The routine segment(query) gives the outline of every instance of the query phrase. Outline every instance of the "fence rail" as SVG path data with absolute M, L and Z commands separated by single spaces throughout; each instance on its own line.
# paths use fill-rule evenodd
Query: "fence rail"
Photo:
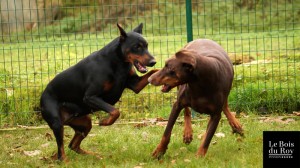
M 128 32 L 143 21 L 144 25 L 143 34 L 149 43 L 149 51 L 155 56 L 158 63 L 155 68 L 162 68 L 164 60 L 181 48 L 190 40 L 200 38 L 208 38 L 216 41 L 223 46 L 228 53 L 234 65 L 235 73 L 233 88 L 229 98 L 229 104 L 233 111 L 249 113 L 254 112 L 262 114 L 278 112 L 300 111 L 300 3 L 295 0 L 236 0 L 125 0 L 121 1 L 95 0 L 49 0 L 45 1 L 35 0 L 0 0 L 0 92 L 0 127 L 22 124 L 29 125 L 41 123 L 39 112 L 39 98 L 42 91 L 50 80 L 58 73 L 73 65 L 94 51 L 98 50 L 119 35 L 116 23 L 121 23 Z M 116 106 L 122 111 L 122 118 L 126 120 L 137 120 L 142 118 L 167 117 L 170 111 L 171 105 L 176 97 L 176 90 L 163 95 L 158 87 L 148 86 L 139 94 L 126 90 Z M 102 113 L 96 113 L 93 117 L 101 117 Z

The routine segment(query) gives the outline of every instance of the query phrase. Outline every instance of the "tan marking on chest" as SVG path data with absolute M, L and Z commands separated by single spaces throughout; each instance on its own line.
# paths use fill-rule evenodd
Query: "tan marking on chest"
M 105 82 L 104 82 L 103 86 L 103 90 L 106 91 L 112 90 L 110 89 L 113 87 L 113 83 L 108 81 L 107 81 Z

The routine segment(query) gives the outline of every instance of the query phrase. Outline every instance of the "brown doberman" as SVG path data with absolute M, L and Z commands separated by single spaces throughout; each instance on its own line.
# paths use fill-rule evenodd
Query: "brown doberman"
M 238 133 L 243 136 L 243 130 L 241 125 L 237 119 L 233 116 L 228 107 L 228 96 L 230 92 L 234 75 L 234 72 L 232 64 L 227 54 L 221 46 L 212 40 L 204 39 L 198 39 L 189 43 L 183 48 L 165 62 L 165 66 L 160 70 L 149 77 L 148 81 L 155 86 L 162 86 L 161 92 L 167 92 L 178 85 L 177 101 L 173 105 L 172 111 L 169 118 L 168 123 L 160 143 L 157 147 L 153 154 L 154 157 L 159 158 L 166 152 L 170 139 L 173 126 L 181 110 L 184 109 L 184 118 L 185 122 L 184 127 L 184 143 L 189 144 L 192 140 L 191 114 L 189 107 L 200 113 L 210 114 L 210 119 L 208 123 L 207 129 L 197 153 L 198 156 L 205 156 L 212 138 L 216 130 L 221 117 L 221 112 L 224 112 L 234 133 Z

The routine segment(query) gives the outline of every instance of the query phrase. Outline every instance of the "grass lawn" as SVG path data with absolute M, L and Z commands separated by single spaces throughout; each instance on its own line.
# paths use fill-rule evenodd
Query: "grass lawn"
M 214 136 L 211 145 L 205 158 L 196 158 L 195 155 L 200 143 L 199 136 L 204 133 L 207 123 L 207 117 L 202 115 L 202 120 L 193 121 L 194 135 L 194 141 L 189 145 L 185 145 L 182 141 L 183 125 L 180 121 L 174 127 L 169 148 L 163 158 L 159 161 L 151 157 L 151 153 L 159 142 L 165 126 L 163 123 L 137 127 L 133 124 L 117 124 L 107 127 L 94 126 L 89 135 L 82 143 L 82 148 L 98 153 L 102 156 L 102 160 L 93 156 L 81 156 L 66 148 L 66 153 L 70 161 L 66 164 L 53 161 L 49 158 L 56 150 L 56 143 L 51 131 L 48 127 L 35 129 L 25 128 L 18 128 L 14 130 L 0 130 L 1 137 L 0 142 L 2 151 L 0 155 L 0 167 L 129 167 L 133 168 L 152 167 L 262 167 L 262 153 L 263 131 L 271 131 L 284 130 L 289 131 L 296 130 L 300 130 L 300 126 L 299 117 L 290 116 L 286 117 L 273 116 L 264 118 L 254 115 L 240 117 L 240 120 L 243 125 L 245 132 L 245 139 L 231 133 L 231 129 L 227 121 L 224 116 L 219 125 L 217 133 L 224 133 L 225 137 L 220 137 Z M 73 131 L 68 127 L 65 128 L 65 145 L 66 147 L 73 135 Z

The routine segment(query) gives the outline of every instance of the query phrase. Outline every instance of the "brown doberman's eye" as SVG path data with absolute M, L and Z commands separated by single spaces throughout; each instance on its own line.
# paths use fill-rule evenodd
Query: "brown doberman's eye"
M 171 70 L 170 70 L 169 74 L 172 76 L 176 76 L 176 75 L 175 71 Z

